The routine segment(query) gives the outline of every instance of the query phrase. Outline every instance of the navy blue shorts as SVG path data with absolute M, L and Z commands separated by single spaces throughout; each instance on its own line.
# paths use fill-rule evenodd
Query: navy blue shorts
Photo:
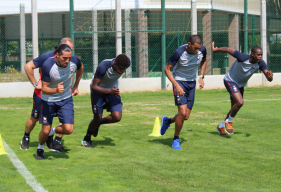
M 187 104 L 187 108 L 191 110 L 192 110 L 193 105 L 194 103 L 195 93 L 196 85 L 196 81 L 180 81 L 176 80 L 179 85 L 181 86 L 185 93 L 184 96 L 178 96 L 176 90 L 175 86 L 173 84 L 173 89 L 175 101 L 175 105 L 180 106 L 178 105 L 183 105 Z
M 36 95 L 34 91 L 33 98 L 33 107 L 31 115 L 34 119 L 39 119 L 39 116 L 41 112 L 41 105 L 42 107 L 41 98 L 37 95 Z
M 39 120 L 40 124 L 49 125 L 51 125 L 53 120 L 53 117 L 57 116 L 58 117 L 60 122 L 64 124 L 74 124 L 74 108 L 72 96 L 68 98 L 61 101 L 55 102 L 49 102 L 42 100 L 41 99 L 42 105 L 41 112 Z
M 92 110 L 94 114 L 99 114 L 103 113 L 103 109 L 107 109 L 108 112 L 115 111 L 123 113 L 122 112 L 122 107 L 123 105 L 121 101 L 121 97 L 120 95 L 118 99 L 116 96 L 108 94 L 102 94 L 96 93 L 91 90 L 91 98 Z
M 231 95 L 235 93 L 236 93 L 240 92 L 243 98 L 244 88 L 244 87 L 239 88 L 237 84 L 233 82 L 224 80 L 224 84 L 227 90 L 230 94 Z M 231 100 L 231 97 L 230 98 Z

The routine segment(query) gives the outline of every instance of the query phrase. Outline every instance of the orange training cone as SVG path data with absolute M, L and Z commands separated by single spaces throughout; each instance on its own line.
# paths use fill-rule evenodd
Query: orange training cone
M 152 133 L 148 136 L 153 136 L 157 137 L 161 136 L 160 131 L 160 126 L 161 128 L 159 117 L 156 117 L 153 129 Z
M 2 138 L 0 133 L 0 155 L 7 154 L 5 151 L 4 145 L 2 139 Z

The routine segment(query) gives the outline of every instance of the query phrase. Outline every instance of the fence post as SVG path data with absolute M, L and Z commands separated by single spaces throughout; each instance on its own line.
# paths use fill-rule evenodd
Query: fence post
M 26 63 L 26 56 L 25 41 L 26 43 L 25 38 L 25 4 L 20 4 L 20 56 L 21 68 L 21 72 L 24 73 L 25 73 L 24 67 Z
M 72 55 L 75 55 L 75 46 L 74 31 L 74 9 L 73 0 L 70 0 L 70 38 L 72 39 L 73 43 L 74 47 L 73 45 Z
M 192 0 L 191 3 L 191 35 L 196 35 L 197 33 L 197 5 L 196 0 Z
M 261 0 L 261 14 L 260 12 L 261 17 L 260 17 L 261 19 L 260 24 L 261 28 L 260 32 L 261 30 L 261 47 L 263 51 L 263 57 L 262 57 L 265 62 L 267 63 L 267 36 L 266 32 L 267 34 L 266 27 L 266 0 Z M 262 75 L 262 85 L 265 85 L 266 83 L 266 79 L 264 75 Z
M 162 35 L 162 44 L 161 48 L 162 58 L 162 69 L 161 84 L 162 90 L 166 90 L 166 76 L 164 70 L 164 69 L 166 65 L 166 31 L 165 26 L 166 28 L 165 23 L 165 0 L 161 0 L 161 7 L 162 29 L 163 30 Z
M 98 65 L 98 41 L 97 24 L 97 9 L 93 8 L 92 11 L 92 32 L 93 30 L 92 38 L 93 60 L 93 72 L 94 74 Z
M 122 54 L 122 26 L 121 17 L 122 19 L 121 12 L 121 0 L 115 0 L 115 12 L 116 24 L 115 28 L 116 26 L 116 56 L 120 54 Z
M 244 0 L 244 53 L 247 54 L 248 54 L 248 0 Z
M 125 53 L 130 59 L 132 62 L 131 56 L 131 32 L 125 32 Z M 131 31 L 130 13 L 130 9 L 125 9 L 125 31 Z M 126 69 L 126 78 L 131 78 L 132 76 L 132 63 L 131 63 L 130 67 Z
M 33 59 L 38 57 L 38 22 L 37 5 L 37 0 L 32 0 L 32 45 L 33 55 Z M 38 69 L 34 69 L 34 76 L 37 81 L 38 81 L 40 77 L 39 74 L 39 69 L 37 68 Z

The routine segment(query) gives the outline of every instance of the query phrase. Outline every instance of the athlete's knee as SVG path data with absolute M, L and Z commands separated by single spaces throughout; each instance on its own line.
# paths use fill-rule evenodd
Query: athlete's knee
M 68 125 L 63 125 L 64 129 L 64 134 L 68 135 L 72 133 L 74 129 L 74 126 L 71 124 L 66 124 Z
M 112 118 L 114 122 L 119 122 L 122 118 L 122 113 L 114 113 L 113 115 L 112 113 Z
M 237 104 L 238 108 L 241 108 L 243 106 L 244 102 L 242 99 L 241 101 L 237 101 L 236 106 Z

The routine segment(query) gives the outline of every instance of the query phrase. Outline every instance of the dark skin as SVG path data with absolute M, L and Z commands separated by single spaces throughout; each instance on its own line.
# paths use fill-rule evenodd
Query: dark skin
M 172 122 L 175 122 L 175 135 L 179 135 L 183 125 L 185 119 L 187 121 L 191 113 L 191 110 L 187 108 L 187 104 L 184 105 L 182 105 L 178 106 L 178 113 L 173 117 L 171 119 Z M 167 64 L 164 71 L 165 71 L 165 73 L 168 78 L 172 83 L 175 86 L 177 94 L 183 96 L 185 93 L 182 88 L 176 81 L 173 76 L 171 70 L 173 67 L 171 64 L 167 63 Z M 191 42 L 188 42 L 188 44 L 186 47 L 186 49 L 187 53 L 192 54 L 197 54 L 202 46 L 202 45 L 196 43 L 192 44 Z M 207 63 L 206 59 L 204 59 L 201 61 L 200 68 L 200 74 L 203 75 L 204 75 L 205 69 L 206 69 Z M 202 77 L 199 77 L 199 82 L 200 88 L 201 90 L 204 86 L 204 81 Z
M 118 98 L 121 96 L 120 93 L 119 89 L 114 89 L 117 87 L 115 86 L 114 86 L 110 89 L 103 88 L 99 86 L 101 79 L 95 78 L 94 78 L 92 82 L 92 84 L 91 88 L 94 92 L 102 94 L 108 94 L 113 95 Z M 115 123 L 120 121 L 122 117 L 122 113 L 117 111 L 111 111 L 111 114 L 105 117 L 105 122 L 104 120 L 103 124 Z M 92 132 L 93 132 L 101 125 L 103 113 L 99 114 L 94 114 L 94 119 L 90 122 L 89 126 L 89 130 Z M 114 59 L 113 63 L 113 67 L 112 65 L 113 70 L 122 75 L 125 72 L 126 68 L 127 67 L 122 66 L 118 66 Z
M 237 113 L 243 105 L 244 101 L 243 100 L 242 94 L 239 92 L 237 93 L 231 94 L 231 108 L 227 115 L 225 119 L 229 118 L 229 114 L 231 117 L 235 117 Z M 262 49 L 257 49 L 256 52 L 251 52 L 250 59 L 249 58 L 250 63 L 258 63 L 261 61 L 263 52 Z M 227 47 L 222 47 L 218 48 L 214 46 L 214 42 L 212 42 L 212 51 L 215 52 L 224 52 L 228 53 L 233 56 L 234 51 L 236 51 L 235 49 Z M 270 83 L 273 79 L 273 75 L 272 71 L 264 70 L 263 72 L 268 81 L 270 81 Z

